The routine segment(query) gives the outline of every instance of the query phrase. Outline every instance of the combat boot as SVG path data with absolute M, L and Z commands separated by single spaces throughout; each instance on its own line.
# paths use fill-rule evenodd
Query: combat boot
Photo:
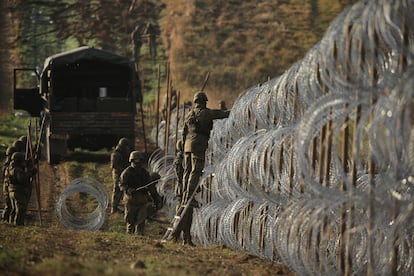
M 194 247 L 196 245 L 190 240 L 192 239 L 186 239 L 183 241 L 183 245 L 186 245 Z

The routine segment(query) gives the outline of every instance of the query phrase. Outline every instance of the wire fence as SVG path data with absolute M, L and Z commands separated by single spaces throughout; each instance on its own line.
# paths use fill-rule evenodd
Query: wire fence
M 203 187 L 197 198 L 202 207 L 195 209 L 192 231 L 196 243 L 203 246 L 223 244 L 235 250 L 247 252 L 271 260 L 281 260 L 300 275 L 366 274 L 371 275 L 414 274 L 413 230 L 414 202 L 414 127 L 414 66 L 414 2 L 410 0 L 378 0 L 359 2 L 345 10 L 333 21 L 323 37 L 305 56 L 282 75 L 247 90 L 234 103 L 229 118 L 215 121 L 207 152 L 206 165 L 201 183 Z M 162 176 L 161 192 L 165 195 L 173 214 L 174 207 L 174 174 L 172 170 L 173 146 L 167 154 L 154 155 L 153 163 Z M 170 123 L 169 137 L 171 146 L 182 128 L 181 116 L 170 116 L 178 121 Z

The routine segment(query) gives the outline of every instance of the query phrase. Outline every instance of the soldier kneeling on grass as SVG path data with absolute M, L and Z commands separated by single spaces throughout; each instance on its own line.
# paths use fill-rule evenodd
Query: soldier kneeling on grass
M 9 179 L 9 187 L 8 185 L 9 194 L 12 205 L 12 211 L 10 215 L 10 223 L 17 225 L 24 225 L 24 220 L 31 194 L 32 188 L 32 178 L 37 172 L 36 168 L 29 168 L 26 164 L 25 155 L 21 152 L 15 152 L 12 156 L 12 161 L 7 169 L 7 175 Z
M 155 175 L 149 173 L 144 166 L 144 158 L 142 153 L 138 151 L 132 151 L 129 158 L 130 166 L 125 169 L 121 174 L 120 186 L 122 191 L 124 191 L 126 200 L 125 209 L 126 232 L 130 234 L 143 234 L 146 219 L 154 214 L 156 210 L 162 208 L 162 202 L 161 198 L 157 192 L 155 186 L 156 179 Z

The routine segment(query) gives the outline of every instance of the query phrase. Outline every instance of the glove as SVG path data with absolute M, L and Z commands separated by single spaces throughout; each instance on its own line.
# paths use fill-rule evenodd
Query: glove
M 163 205 L 163 202 L 161 201 L 157 201 L 156 204 L 156 210 L 158 210 L 162 209 Z

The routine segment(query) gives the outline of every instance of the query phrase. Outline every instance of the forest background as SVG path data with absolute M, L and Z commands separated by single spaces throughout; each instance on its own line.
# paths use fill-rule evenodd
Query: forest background
M 13 68 L 41 68 L 46 57 L 84 45 L 111 51 L 134 60 L 134 46 L 132 34 L 138 26 L 141 45 L 138 65 L 139 73 L 143 83 L 144 107 L 154 106 L 159 85 L 163 98 L 166 91 L 167 71 L 172 84 L 180 93 L 182 101 L 191 100 L 194 92 L 200 89 L 208 71 L 210 76 L 206 89 L 210 107 L 216 107 L 220 99 L 225 100 L 230 108 L 237 97 L 247 89 L 282 74 L 302 58 L 322 37 L 332 20 L 354 0 L 268 0 L 256 1 L 234 0 L 166 0 L 160 1 L 138 0 L 8 0 L 0 2 L 0 112 L 2 120 L 1 138 L 13 139 L 25 133 L 25 128 L 16 128 L 12 121 L 20 120 L 19 125 L 25 125 L 26 118 L 11 116 L 13 109 Z M 158 275 L 165 271 L 177 275 L 293 275 L 287 267 L 219 247 L 205 249 L 201 247 L 190 248 L 175 244 L 162 245 L 157 241 L 165 232 L 166 223 L 151 222 L 148 226 L 149 237 L 133 238 L 125 235 L 122 216 L 109 216 L 104 226 L 104 230 L 93 233 L 62 229 L 52 211 L 56 200 L 65 184 L 72 179 L 86 175 L 100 179 L 110 190 L 112 183 L 108 162 L 108 153 L 82 157 L 76 156 L 55 167 L 42 163 L 42 195 L 44 210 L 44 221 L 49 227 L 37 227 L 33 211 L 29 227 L 17 228 L 0 222 L 1 234 L 0 270 L 12 275 Z M 153 41 L 144 30 L 150 23 L 155 35 Z M 0 139 L 0 148 L 5 150 L 7 144 Z M 7 137 L 2 137 L 5 132 L 12 133 Z
M 232 0 L 167 0 L 161 1 L 139 0 L 96 0 L 88 1 L 66 0 L 10 0 L 1 2 L 2 17 L 0 26 L 3 39 L 0 55 L 2 62 L 0 104 L 1 111 L 9 111 L 12 107 L 12 76 L 13 68 L 24 67 L 37 67 L 40 71 L 46 57 L 84 45 L 115 52 L 134 59 L 134 41 L 132 34 L 136 27 L 140 35 L 138 38 L 142 44 L 138 63 L 139 73 L 143 81 L 144 103 L 153 105 L 159 84 L 164 94 L 168 70 L 170 83 L 180 92 L 182 101 L 192 99 L 192 94 L 201 88 L 207 72 L 211 72 L 206 91 L 211 99 L 209 103 L 213 106 L 221 99 L 226 101 L 230 108 L 236 97 L 250 87 L 264 82 L 281 74 L 304 56 L 321 38 L 332 20 L 346 7 L 356 1 L 350 0 L 272 0 L 254 1 Z M 149 35 L 144 28 L 150 23 L 154 36 Z

